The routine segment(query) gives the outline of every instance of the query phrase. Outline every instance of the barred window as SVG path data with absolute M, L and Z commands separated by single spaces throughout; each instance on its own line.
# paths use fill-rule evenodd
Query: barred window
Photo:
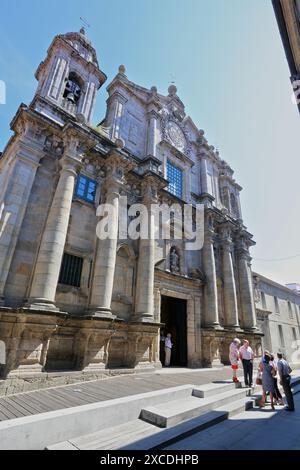
M 280 313 L 279 306 L 278 298 L 275 296 L 274 297 L 275 311 L 278 315 Z
M 68 285 L 76 287 L 80 287 L 81 275 L 82 274 L 83 258 L 68 254 L 69 253 L 64 253 L 60 272 L 59 281 L 57 281 L 61 284 Z
M 291 303 L 290 301 L 287 301 L 288 305 L 289 317 L 291 319 L 293 319 L 293 313 Z
M 283 348 L 285 347 L 285 343 L 284 338 L 282 325 L 278 325 L 279 341 L 280 346 Z
M 96 191 L 96 181 L 93 180 L 83 175 L 79 175 L 77 182 L 75 193 L 77 197 L 78 197 L 92 203 L 95 201 Z
M 167 161 L 167 180 L 169 181 L 168 190 L 171 193 L 176 196 L 180 198 L 182 198 L 183 185 L 183 171 L 174 165 L 169 161 Z
M 262 304 L 262 308 L 265 309 L 267 308 L 265 293 L 263 292 L 261 292 L 261 298 Z

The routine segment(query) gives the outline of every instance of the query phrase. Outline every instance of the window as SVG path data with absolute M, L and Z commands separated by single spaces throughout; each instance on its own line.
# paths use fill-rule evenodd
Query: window
M 284 338 L 283 333 L 282 325 L 278 325 L 279 339 L 279 343 L 282 348 L 286 347 L 285 346 Z
M 290 301 L 287 301 L 288 305 L 289 317 L 291 319 L 293 319 L 293 313 L 291 303 Z
M 266 301 L 265 293 L 263 292 L 261 292 L 261 296 L 262 308 L 265 309 L 267 308 Z
M 292 333 L 293 341 L 297 341 L 297 338 L 296 329 L 292 327 Z
M 87 201 L 92 203 L 95 201 L 96 189 L 96 182 L 85 176 L 81 175 L 79 175 L 75 192 L 76 196 Z
M 182 198 L 183 185 L 183 171 L 174 165 L 169 161 L 167 163 L 167 180 L 169 181 L 168 190 L 171 193 L 176 196 L 180 198 Z
M 83 258 L 68 254 L 64 253 L 63 259 L 60 272 L 59 281 L 57 281 L 61 284 L 68 285 L 76 287 L 80 287 L 81 276 L 83 263 Z
M 279 314 L 280 313 L 279 306 L 278 298 L 275 296 L 274 296 L 275 312 L 275 313 Z

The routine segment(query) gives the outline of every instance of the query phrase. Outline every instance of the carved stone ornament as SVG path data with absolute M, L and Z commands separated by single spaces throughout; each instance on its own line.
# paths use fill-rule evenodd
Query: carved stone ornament
M 54 136 L 48 136 L 45 141 L 44 148 L 44 150 L 54 154 L 57 156 L 61 156 L 63 154 L 64 150 L 63 142 L 56 137 Z
M 191 150 L 191 146 L 189 140 L 188 135 L 182 124 L 178 122 L 172 115 L 164 113 L 164 116 L 161 123 L 162 133 L 162 138 L 168 142 L 178 150 L 184 154 L 189 155 Z
M 180 259 L 179 255 L 178 255 L 175 247 L 172 247 L 170 251 L 170 268 L 171 272 L 175 273 L 179 273 L 180 271 Z
M 261 301 L 261 294 L 259 289 L 257 288 L 255 288 L 254 291 L 254 299 L 255 303 L 260 303 Z

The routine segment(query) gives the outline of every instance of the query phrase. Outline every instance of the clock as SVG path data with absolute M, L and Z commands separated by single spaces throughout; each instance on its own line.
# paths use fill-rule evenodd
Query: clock
M 169 121 L 167 125 L 167 129 L 166 129 L 168 137 L 170 141 L 176 148 L 182 152 L 185 150 L 186 144 L 186 139 L 184 133 L 180 127 L 179 125 L 172 121 Z

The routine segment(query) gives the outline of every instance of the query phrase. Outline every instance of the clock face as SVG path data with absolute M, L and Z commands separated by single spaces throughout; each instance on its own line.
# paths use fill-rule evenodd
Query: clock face
M 167 126 L 167 130 L 168 136 L 173 145 L 180 151 L 184 151 L 186 144 L 186 139 L 184 134 L 182 130 L 177 124 L 173 122 L 169 122 Z

